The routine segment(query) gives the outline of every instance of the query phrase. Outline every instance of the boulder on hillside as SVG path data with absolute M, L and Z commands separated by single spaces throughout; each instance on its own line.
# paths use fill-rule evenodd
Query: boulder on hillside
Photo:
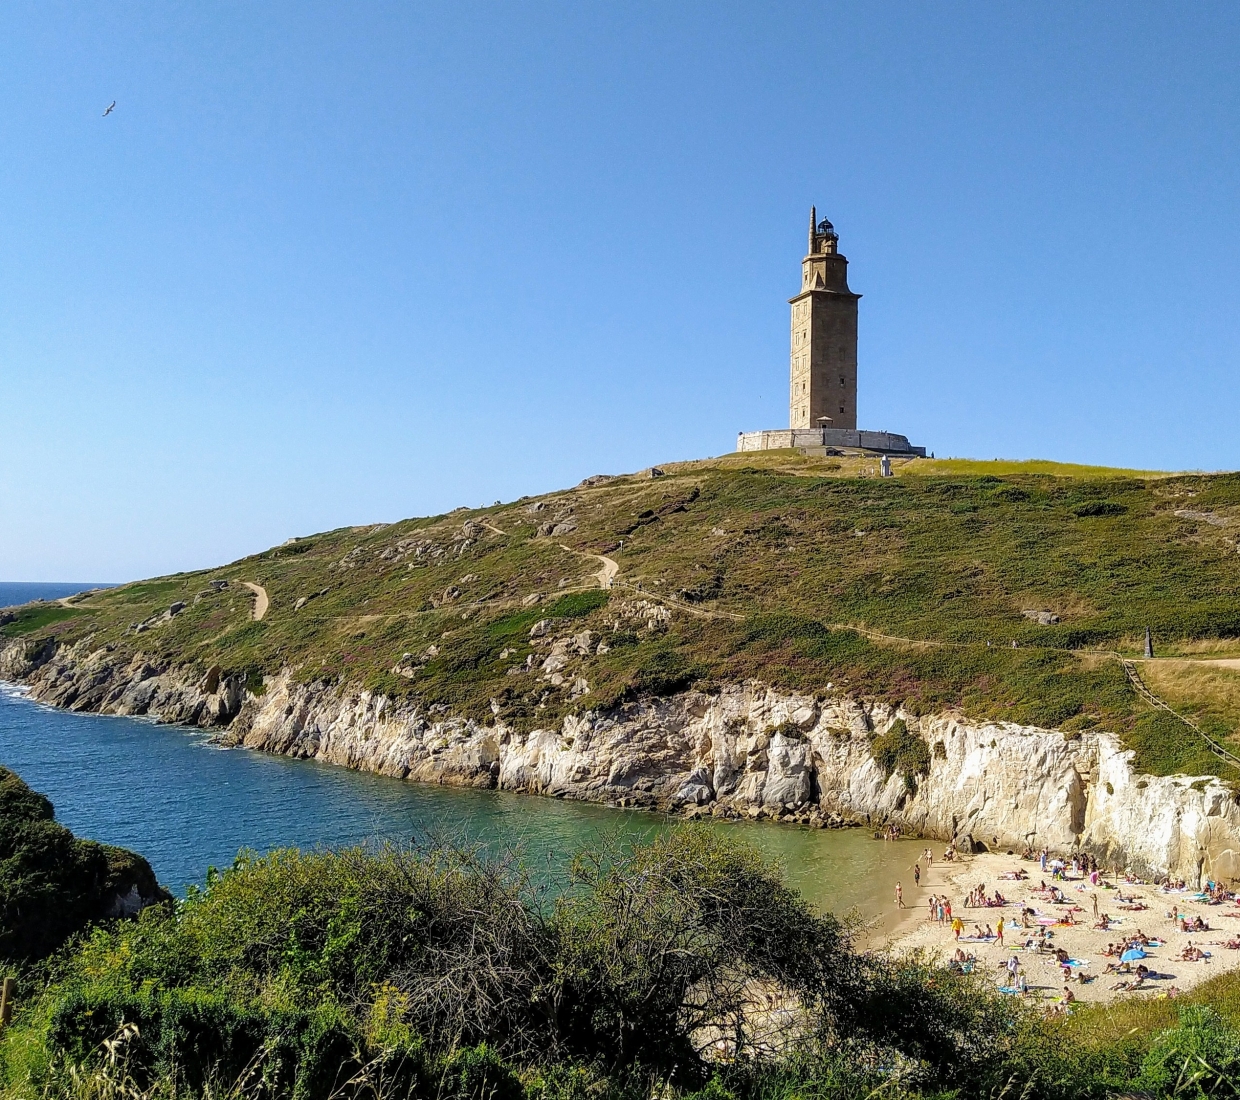
M 1060 617 L 1049 610 L 1023 610 L 1022 614 L 1025 618 L 1037 623 L 1038 625 L 1047 626 L 1054 625 L 1060 622 Z

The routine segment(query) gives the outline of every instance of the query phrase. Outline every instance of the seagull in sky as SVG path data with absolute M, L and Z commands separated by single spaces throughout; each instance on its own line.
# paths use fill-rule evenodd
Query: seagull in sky
M 106 117 L 111 114 L 114 110 L 116 106 L 116 101 L 114 100 L 105 110 L 102 117 Z

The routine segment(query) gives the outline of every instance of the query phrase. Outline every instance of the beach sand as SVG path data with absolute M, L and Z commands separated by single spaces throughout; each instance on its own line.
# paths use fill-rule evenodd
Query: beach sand
M 1071 958 L 1088 964 L 1073 968 L 1069 986 L 1079 1002 L 1106 1001 L 1122 997 L 1175 995 L 1228 970 L 1240 968 L 1240 952 L 1222 945 L 1240 934 L 1240 904 L 1207 904 L 1192 890 L 1168 892 L 1153 884 L 1130 883 L 1108 874 L 1096 888 L 1084 876 L 1053 882 L 1049 870 L 1043 875 L 1037 862 L 989 852 L 944 863 L 940 847 L 928 872 L 923 862 L 921 881 L 915 888 L 911 871 L 902 881 L 906 911 L 887 938 L 875 944 L 893 955 L 920 949 L 947 962 L 958 946 L 977 958 L 976 969 L 999 987 L 1009 985 L 1006 963 L 1015 954 L 1027 979 L 1030 998 L 1058 999 L 1066 982 L 1055 956 L 1024 948 L 1025 941 L 1045 925 L 1030 921 L 1028 929 L 1021 928 L 1022 907 L 1033 908 L 1043 920 L 1063 917 L 1071 905 L 1080 908 L 1071 914 L 1080 924 L 1050 926 L 1052 947 L 1063 947 Z M 1135 975 L 1106 973 L 1107 964 L 1120 962 L 1103 954 L 1105 947 L 1139 931 L 1164 943 L 1162 947 L 1147 947 L 1143 964 L 1160 977 L 1148 979 L 1138 991 L 1116 989 L 1117 984 L 1135 979 Z M 966 927 L 957 946 L 949 923 L 927 920 L 930 896 L 946 897 Z M 967 893 L 983 882 L 989 898 L 997 888 L 1009 903 L 1002 907 L 965 908 Z M 995 927 L 1001 915 L 1005 922 L 1005 944 L 973 941 L 974 924 Z M 1188 917 L 1201 916 L 1211 930 L 1184 934 L 1169 916 L 1174 906 Z M 1054 904 L 1048 897 L 1033 893 L 1044 882 L 1062 889 L 1068 904 Z M 1188 942 L 1211 954 L 1205 961 L 1186 962 L 1180 956 Z M 1096 894 L 1099 912 L 1112 918 L 1109 931 L 1094 928 L 1093 901 Z M 1121 909 L 1118 893 L 1148 907 L 1139 911 Z M 1002 880 L 1000 875 L 1020 869 L 1029 875 L 1024 881 Z M 1076 976 L 1083 972 L 1094 979 L 1082 984 Z

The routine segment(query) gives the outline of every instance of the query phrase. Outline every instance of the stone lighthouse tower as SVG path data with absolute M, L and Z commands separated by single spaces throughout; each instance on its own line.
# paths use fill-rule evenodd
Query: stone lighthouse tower
M 816 220 L 816 210 L 811 206 L 807 255 L 802 260 L 802 280 L 800 292 L 790 300 L 791 312 L 790 429 L 857 429 L 857 345 L 858 295 L 851 292 L 847 284 L 847 259 L 838 252 L 838 236 L 829 220 Z

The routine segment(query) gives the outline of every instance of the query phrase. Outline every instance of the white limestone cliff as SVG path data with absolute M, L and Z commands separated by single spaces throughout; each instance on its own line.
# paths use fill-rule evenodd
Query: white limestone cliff
M 13 646 L 0 650 L 0 677 L 25 681 L 36 699 L 72 709 L 155 716 L 163 720 L 221 728 L 224 742 L 427 782 L 500 788 L 554 796 L 722 815 L 741 814 L 807 822 L 898 823 L 930 838 L 957 839 L 999 849 L 1048 846 L 1057 851 L 1088 850 L 1111 863 L 1188 879 L 1240 877 L 1240 804 L 1229 786 L 1215 778 L 1141 776 L 1117 737 L 1101 730 L 1074 734 L 1011 724 L 972 722 L 950 713 L 919 717 L 847 696 L 814 697 L 777 691 L 756 682 L 728 685 L 715 695 L 692 692 L 629 703 L 608 714 L 582 711 L 553 727 L 522 733 L 503 725 L 474 722 L 345 686 L 300 683 L 287 671 L 269 680 L 261 696 L 249 695 L 238 681 L 211 670 L 204 676 L 83 645 L 34 654 Z M 872 755 L 872 740 L 900 718 L 930 746 L 930 771 L 910 784 L 898 772 L 887 776 Z

